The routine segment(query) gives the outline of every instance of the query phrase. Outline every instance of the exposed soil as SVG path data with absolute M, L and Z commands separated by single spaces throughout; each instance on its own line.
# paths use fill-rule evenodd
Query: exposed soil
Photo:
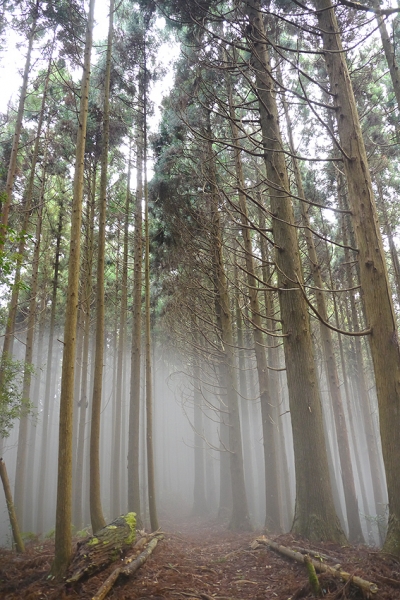
M 233 533 L 217 523 L 191 519 L 177 526 L 164 526 L 165 539 L 159 543 L 154 553 L 135 575 L 129 578 L 119 578 L 107 598 L 133 600 L 162 600 L 166 599 L 185 600 L 293 600 L 314 598 L 308 583 L 308 577 L 304 566 L 280 555 L 264 546 L 252 549 L 251 544 L 262 532 Z M 20 557 L 7 550 L 0 550 L 0 598 L 7 600 L 23 599 L 27 600 L 76 598 L 91 599 L 109 574 L 119 563 L 114 563 L 106 570 L 71 588 L 55 583 L 47 578 L 53 555 L 53 544 L 49 541 L 43 542 L 33 541 L 28 545 L 26 553 Z M 295 548 L 302 547 L 323 553 L 330 558 L 324 561 L 332 566 L 340 564 L 342 569 L 377 584 L 379 589 L 372 597 L 378 600 L 400 600 L 400 562 L 392 556 L 384 555 L 364 546 L 344 547 L 329 543 L 311 544 L 304 540 L 286 535 L 275 539 L 278 543 Z M 339 600 L 347 599 L 360 600 L 367 597 L 350 582 L 346 584 L 324 574 L 319 576 L 324 598 Z

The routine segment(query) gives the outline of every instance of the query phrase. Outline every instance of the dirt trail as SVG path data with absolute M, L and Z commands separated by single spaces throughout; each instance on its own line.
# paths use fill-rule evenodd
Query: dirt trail
M 158 546 L 154 553 L 136 575 L 128 579 L 119 579 L 107 598 L 133 600 L 294 600 L 313 597 L 307 582 L 307 575 L 303 565 L 295 563 L 264 547 L 252 549 L 250 544 L 261 532 L 234 533 L 215 523 L 192 519 L 178 525 L 164 524 L 165 538 Z M 72 589 L 57 585 L 46 579 L 54 552 L 51 543 L 31 542 L 26 555 L 18 557 L 8 551 L 0 550 L 0 598 L 7 600 L 37 600 L 42 599 L 51 600 L 73 598 L 90 599 L 118 563 L 114 563 L 107 569 Z M 378 555 L 375 551 L 365 547 L 342 547 L 332 544 L 311 544 L 288 535 L 279 537 L 279 543 L 293 547 L 300 546 L 315 549 L 333 558 L 332 566 L 339 562 L 344 570 L 374 582 L 379 586 L 379 592 L 373 596 L 377 600 L 400 600 L 400 563 L 391 557 Z M 336 581 L 321 574 L 320 581 L 326 599 L 364 599 L 362 592 L 351 585 Z

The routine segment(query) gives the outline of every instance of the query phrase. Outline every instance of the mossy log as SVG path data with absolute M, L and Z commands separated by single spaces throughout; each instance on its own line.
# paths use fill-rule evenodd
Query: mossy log
M 117 568 L 113 571 L 102 585 L 92 600 L 104 600 L 108 593 L 110 591 L 120 575 L 131 576 L 143 565 L 154 550 L 159 540 L 164 538 L 162 533 L 156 533 L 140 540 L 144 542 L 141 546 L 142 547 L 147 543 L 146 548 L 137 557 L 137 553 L 126 558 L 122 566 Z M 135 545 L 135 549 L 138 550 L 140 544 L 139 543 Z
M 67 579 L 67 583 L 75 583 L 84 577 L 89 576 L 105 567 L 112 562 L 116 560 L 127 550 L 132 546 L 136 536 L 136 517 L 135 513 L 129 513 L 126 515 L 121 516 L 89 538 L 79 543 L 74 557 L 68 571 Z
M 343 581 L 347 582 L 351 579 L 351 583 L 360 588 L 368 597 L 372 594 L 377 594 L 378 588 L 376 584 L 368 581 L 336 568 L 331 567 L 323 563 L 304 556 L 299 552 L 293 550 L 285 546 L 280 545 L 264 537 L 260 538 L 257 538 L 256 542 L 267 546 L 292 559 L 304 564 L 308 561 L 312 564 L 317 572 L 327 573 L 332 576 Z

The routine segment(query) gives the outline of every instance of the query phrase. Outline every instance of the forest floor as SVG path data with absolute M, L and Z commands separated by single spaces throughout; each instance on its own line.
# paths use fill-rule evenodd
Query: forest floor
M 254 547 L 253 541 L 263 533 L 257 532 L 235 533 L 214 522 L 197 519 L 188 519 L 178 525 L 170 523 L 164 525 L 165 536 L 144 565 L 131 577 L 119 578 L 107 597 L 111 599 L 142 600 L 294 600 L 314 598 L 309 586 L 305 566 L 281 555 L 265 546 Z M 52 542 L 48 540 L 43 542 L 33 541 L 28 544 L 26 554 L 18 556 L 8 550 L 0 549 L 0 598 L 6 600 L 32 600 L 91 599 L 118 563 L 114 563 L 106 569 L 74 587 L 56 584 L 48 578 L 54 548 Z M 340 546 L 329 543 L 312 543 L 287 535 L 273 538 L 279 543 L 293 548 L 300 547 L 314 550 L 329 556 L 325 561 L 335 567 L 339 562 L 343 570 L 377 584 L 379 591 L 371 596 L 377 600 L 400 600 L 400 560 L 365 546 Z M 347 599 L 360 600 L 368 597 L 350 581 L 346 584 L 325 574 L 319 576 L 324 598 L 332 600 Z

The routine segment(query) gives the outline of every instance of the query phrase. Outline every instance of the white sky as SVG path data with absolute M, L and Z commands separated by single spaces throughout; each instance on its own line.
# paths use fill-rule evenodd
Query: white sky
M 17 47 L 17 43 L 21 43 L 21 38 L 11 31 L 8 36 L 4 49 L 0 54 L 0 112 L 6 112 L 9 101 L 17 102 L 18 98 L 19 90 L 21 83 L 26 54 L 26 43 L 22 43 L 21 49 Z M 99 40 L 103 40 L 107 37 L 108 27 L 108 2 L 104 0 L 97 0 L 95 6 L 95 19 L 96 23 L 94 31 L 94 37 L 95 43 Z M 160 111 L 159 109 L 163 96 L 169 92 L 172 84 L 172 74 L 170 68 L 167 76 L 160 81 L 156 83 L 150 93 L 151 100 L 155 103 L 155 113 L 156 117 L 153 121 L 152 126 L 153 129 L 160 117 Z M 160 49 L 159 57 L 162 64 L 167 65 L 172 60 L 178 56 L 179 48 L 177 44 L 172 45 L 164 44 Z M 36 55 L 35 59 L 38 63 L 39 68 L 40 55 Z

